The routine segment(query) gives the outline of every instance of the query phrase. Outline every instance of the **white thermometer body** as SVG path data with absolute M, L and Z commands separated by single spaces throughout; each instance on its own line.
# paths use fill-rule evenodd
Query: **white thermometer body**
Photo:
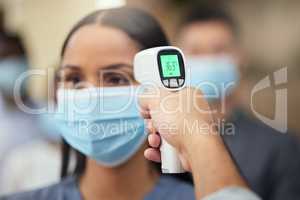
M 141 84 L 148 84 L 157 86 L 162 87 L 168 90 L 177 91 L 185 87 L 185 81 L 186 77 L 185 72 L 185 65 L 184 56 L 182 52 L 179 48 L 171 46 L 165 46 L 161 47 L 157 47 L 144 50 L 136 54 L 134 60 L 134 76 L 137 81 Z M 161 152 L 162 168 L 162 173 L 181 173 L 185 172 L 182 166 L 177 153 L 176 149 L 169 144 L 163 139 L 160 148 Z

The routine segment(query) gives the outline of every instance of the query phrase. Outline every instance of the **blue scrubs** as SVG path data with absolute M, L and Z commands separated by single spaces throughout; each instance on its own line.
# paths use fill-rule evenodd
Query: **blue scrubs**
M 34 191 L 17 194 L 8 197 L 4 197 L 0 198 L 0 200 L 83 200 L 79 191 L 77 183 L 77 179 L 74 177 L 69 177 L 64 180 L 58 184 Z M 194 190 L 193 186 L 189 184 L 176 179 L 169 176 L 162 176 L 158 182 L 151 192 L 145 196 L 144 200 L 195 200 Z

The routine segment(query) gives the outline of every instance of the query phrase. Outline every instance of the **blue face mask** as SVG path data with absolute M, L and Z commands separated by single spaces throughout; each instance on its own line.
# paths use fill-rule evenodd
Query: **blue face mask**
M 21 74 L 27 70 L 27 63 L 25 59 L 23 58 L 8 58 L 1 61 L 0 62 L 0 89 L 3 94 L 8 96 L 12 96 L 15 84 L 15 82 L 19 77 Z M 22 88 L 26 87 L 25 86 L 24 84 Z
M 57 94 L 58 106 L 56 116 L 58 122 L 58 126 L 63 137 L 70 145 L 85 155 L 95 160 L 101 165 L 112 167 L 120 165 L 132 157 L 145 142 L 147 135 L 145 131 L 143 118 L 140 117 L 136 95 L 137 87 L 108 87 L 106 88 L 95 88 L 76 90 L 64 89 L 60 89 Z
M 239 73 L 236 65 L 234 61 L 228 56 L 222 56 L 218 57 L 186 57 L 187 67 L 187 85 L 189 85 L 201 89 L 204 95 L 207 100 L 218 100 L 224 97 L 229 95 L 237 85 L 239 81 Z

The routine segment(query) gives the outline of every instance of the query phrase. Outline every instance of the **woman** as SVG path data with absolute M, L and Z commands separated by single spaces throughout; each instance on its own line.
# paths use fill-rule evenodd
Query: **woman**
M 11 196 L 3 199 L 32 199 L 47 200 L 64 199 L 69 200 L 128 199 L 132 200 L 149 199 L 194 199 L 194 191 L 192 186 L 173 178 L 166 176 L 161 176 L 157 170 L 144 158 L 143 153 L 146 147 L 146 134 L 141 133 L 141 120 L 136 117 L 123 119 L 120 113 L 120 119 L 113 118 L 115 125 L 124 120 L 130 124 L 135 124 L 139 133 L 128 136 L 126 132 L 121 138 L 109 133 L 101 133 L 109 145 L 100 140 L 94 140 L 96 136 L 90 136 L 90 130 L 83 133 L 74 128 L 68 128 L 66 124 L 60 124 L 63 136 L 65 140 L 63 148 L 62 180 L 59 184 L 35 191 Z M 58 79 L 60 90 L 57 97 L 59 108 L 60 104 L 60 91 L 64 92 L 68 89 L 74 92 L 75 88 L 84 88 L 91 85 L 101 88 L 111 94 L 125 91 L 130 84 L 136 84 L 133 78 L 133 57 L 140 50 L 157 46 L 169 45 L 167 39 L 158 22 L 142 11 L 131 8 L 119 8 L 94 12 L 83 19 L 72 29 L 63 46 L 61 56 L 61 65 L 58 75 Z M 70 173 L 69 156 L 74 150 L 76 154 L 77 161 L 74 171 Z M 104 99 L 104 104 L 115 105 L 122 101 L 122 94 L 116 98 Z M 84 117 L 89 121 L 92 117 L 100 117 L 92 114 Z M 82 91 L 80 100 L 85 99 L 85 95 Z M 105 120 L 101 119 L 107 123 L 112 121 L 109 117 Z M 77 120 L 67 121 L 72 123 Z M 66 106 L 71 105 L 68 101 Z M 129 128 L 128 132 L 134 130 Z

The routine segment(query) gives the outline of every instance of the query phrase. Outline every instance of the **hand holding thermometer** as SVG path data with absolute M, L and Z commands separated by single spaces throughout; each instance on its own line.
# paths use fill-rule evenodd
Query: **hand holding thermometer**
M 144 50 L 136 54 L 134 60 L 134 76 L 137 81 L 142 84 L 154 84 L 165 89 L 173 91 L 177 91 L 185 87 L 185 67 L 184 56 L 182 52 L 179 48 L 171 46 L 165 46 L 161 47 L 157 47 Z M 161 152 L 162 168 L 162 173 L 181 173 L 185 172 L 182 166 L 177 154 L 176 149 L 169 144 L 162 138 L 162 143 L 160 148 Z

